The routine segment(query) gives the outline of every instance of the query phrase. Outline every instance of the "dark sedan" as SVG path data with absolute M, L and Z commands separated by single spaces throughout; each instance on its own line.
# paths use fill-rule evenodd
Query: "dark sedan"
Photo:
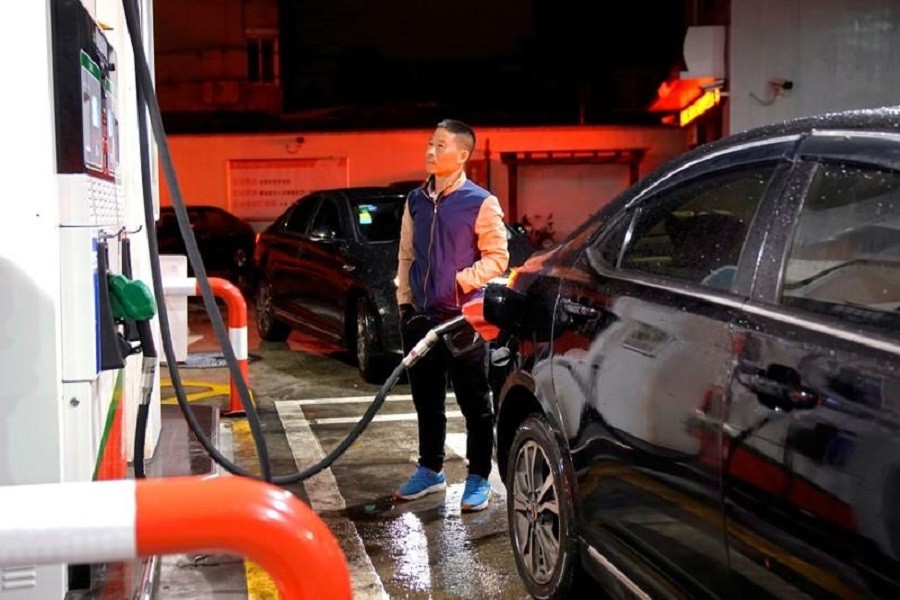
M 252 261 L 256 235 L 251 226 L 231 213 L 219 207 L 203 205 L 186 206 L 190 224 L 208 276 L 222 277 L 247 290 L 252 273 Z M 174 209 L 169 206 L 160 208 L 160 216 L 156 224 L 158 246 L 160 254 L 186 254 L 185 245 L 178 226 Z M 193 269 L 189 264 L 189 274 L 193 276 Z
M 485 301 L 486 318 L 511 333 L 512 356 L 498 401 L 497 456 L 508 490 L 509 530 L 521 577 L 535 598 L 585 597 L 584 587 L 601 588 L 619 598 L 900 598 L 900 151 L 900 108 L 823 115 L 746 132 L 694 149 L 639 181 L 554 248 L 527 261 L 507 285 L 489 284 Z
M 400 226 L 407 192 L 394 187 L 356 187 L 317 191 L 298 200 L 259 236 L 255 257 L 260 279 L 256 295 L 257 327 L 262 338 L 271 341 L 284 341 L 293 327 L 349 349 L 354 356 L 364 379 L 373 382 L 383 382 L 386 369 L 401 353 L 395 283 Z M 521 236 L 509 229 L 510 245 L 515 264 L 521 263 L 532 252 Z

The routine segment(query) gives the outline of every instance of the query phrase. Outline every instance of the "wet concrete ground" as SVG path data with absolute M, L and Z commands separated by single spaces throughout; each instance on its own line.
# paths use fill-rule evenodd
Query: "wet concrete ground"
M 331 467 L 304 481 L 283 485 L 307 503 L 325 520 L 340 542 L 350 567 L 355 598 L 492 598 L 511 599 L 528 598 L 517 573 L 507 534 L 505 491 L 495 470 L 491 477 L 494 494 L 489 508 L 477 513 L 460 513 L 460 500 L 465 474 L 465 426 L 452 396 L 448 397 L 447 491 L 409 502 L 393 502 L 391 492 L 412 472 L 417 454 L 417 428 L 407 384 L 397 384 L 373 422 Z M 319 462 L 349 434 L 380 387 L 362 382 L 354 365 L 339 349 L 326 346 L 295 332 L 286 343 L 259 342 L 250 312 L 249 319 L 250 381 L 274 476 L 290 476 Z M 159 591 L 160 598 L 277 598 L 270 580 L 254 565 L 237 557 L 210 555 L 166 557 L 163 562 Z M 226 386 L 231 378 L 226 367 L 179 369 L 182 379 L 190 384 L 197 404 L 218 405 L 224 413 L 229 407 Z M 246 417 L 221 418 L 220 441 L 231 448 L 220 448 L 238 464 L 259 474 L 257 454 Z M 189 310 L 190 354 L 215 353 L 218 347 L 202 305 L 192 303 Z M 164 402 L 174 403 L 172 386 L 163 387 Z M 162 378 L 167 381 L 170 375 L 164 368 Z M 212 384 L 206 395 L 202 384 Z

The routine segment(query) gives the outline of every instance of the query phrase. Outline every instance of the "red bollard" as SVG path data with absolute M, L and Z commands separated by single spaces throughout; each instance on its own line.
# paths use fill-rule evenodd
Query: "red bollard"
M 236 358 L 240 372 L 249 389 L 247 313 L 247 306 L 242 294 L 238 288 L 226 279 L 209 276 L 208 280 L 214 295 L 224 300 L 227 310 L 227 321 L 229 340 Z M 195 278 L 185 278 L 183 279 L 167 279 L 164 283 L 164 292 L 168 295 L 186 295 L 201 296 L 202 292 Z M 230 400 L 229 409 L 222 414 L 229 417 L 245 416 L 246 412 L 243 407 L 235 380 L 233 375 L 230 380 Z
M 352 588 L 346 559 L 340 546 L 327 524 L 296 496 L 272 484 L 244 477 L 181 477 L 152 479 L 0 486 L 0 566 L 20 565 L 111 562 L 190 552 L 223 552 L 248 557 L 272 576 L 282 600 L 352 600 Z
M 211 277 L 209 282 L 214 295 L 223 299 L 226 304 L 228 315 L 229 338 L 242 376 L 249 390 L 248 347 L 247 314 L 247 307 L 243 295 L 237 287 L 226 279 Z M 245 416 L 245 411 L 241 401 L 235 379 L 232 377 L 230 381 L 230 406 L 223 416 Z M 195 293 L 201 295 L 199 285 Z

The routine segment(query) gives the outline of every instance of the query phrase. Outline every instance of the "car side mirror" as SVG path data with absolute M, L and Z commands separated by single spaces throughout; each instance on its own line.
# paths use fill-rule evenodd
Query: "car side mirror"
M 523 336 L 527 332 L 523 321 L 526 314 L 526 297 L 518 292 L 508 287 L 503 283 L 487 283 L 484 292 L 484 304 L 483 308 L 485 320 L 506 332 L 518 336 Z

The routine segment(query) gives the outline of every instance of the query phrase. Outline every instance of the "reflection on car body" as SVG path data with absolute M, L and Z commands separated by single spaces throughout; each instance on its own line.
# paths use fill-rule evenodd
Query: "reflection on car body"
M 520 575 L 537 598 L 582 597 L 584 586 L 599 585 L 616 596 L 718 598 L 745 597 L 897 597 L 900 593 L 900 521 L 896 507 L 900 492 L 900 212 L 900 109 L 833 114 L 744 132 L 689 152 L 637 182 L 558 245 L 526 262 L 507 285 L 489 284 L 485 301 L 485 318 L 504 329 L 514 352 L 498 395 L 497 458 L 507 485 L 510 533 Z

